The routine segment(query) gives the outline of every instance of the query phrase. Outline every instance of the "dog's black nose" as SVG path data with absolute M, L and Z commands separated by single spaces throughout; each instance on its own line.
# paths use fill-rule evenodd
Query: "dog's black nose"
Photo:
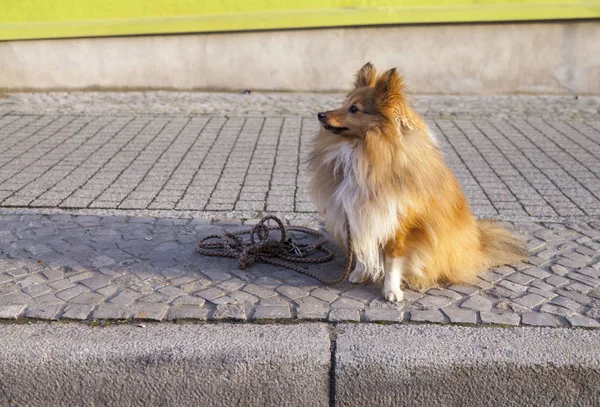
M 317 114 L 319 120 L 321 120 L 325 119 L 326 115 L 327 114 L 323 112 L 319 112 L 318 115 Z

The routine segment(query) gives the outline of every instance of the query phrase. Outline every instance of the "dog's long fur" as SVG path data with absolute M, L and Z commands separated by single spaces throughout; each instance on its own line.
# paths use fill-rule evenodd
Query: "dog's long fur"
M 492 221 L 476 221 L 456 179 L 445 163 L 434 138 L 425 123 L 409 106 L 405 98 L 403 82 L 394 68 L 378 76 L 371 64 L 366 64 L 357 74 L 353 89 L 340 109 L 318 114 L 323 127 L 316 138 L 309 163 L 312 177 L 310 187 L 311 193 L 324 219 L 326 228 L 344 247 L 345 235 L 345 213 L 348 217 L 355 251 L 359 264 L 352 279 L 357 282 L 367 279 L 379 280 L 390 271 L 383 263 L 397 264 L 403 280 L 414 288 L 422 290 L 440 283 L 473 282 L 478 272 L 493 266 L 517 262 L 528 256 L 523 242 Z M 400 284 L 390 280 L 397 295 L 389 294 L 384 286 L 384 295 L 391 300 L 401 300 Z

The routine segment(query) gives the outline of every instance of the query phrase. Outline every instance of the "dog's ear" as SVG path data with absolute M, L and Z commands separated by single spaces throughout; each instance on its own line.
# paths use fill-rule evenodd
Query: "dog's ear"
M 404 87 L 403 80 L 399 74 L 396 68 L 393 68 L 380 75 L 377 79 L 375 86 L 376 91 L 378 95 L 385 99 L 392 97 L 401 95 L 403 91 Z
M 364 87 L 373 87 L 376 81 L 376 72 L 374 67 L 369 61 L 356 73 L 354 84 L 354 88 L 357 89 Z
M 405 99 L 404 90 L 405 87 L 402 78 L 394 67 L 385 72 L 378 77 L 375 86 L 378 102 L 383 110 L 387 110 L 389 114 L 393 114 L 399 121 L 402 126 L 409 129 L 413 129 L 422 126 L 420 119 L 412 112 Z

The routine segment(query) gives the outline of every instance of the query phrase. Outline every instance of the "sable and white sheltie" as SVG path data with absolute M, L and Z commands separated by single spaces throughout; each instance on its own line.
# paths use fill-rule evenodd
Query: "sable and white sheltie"
M 344 247 L 346 242 L 345 219 L 347 215 L 358 265 L 349 276 L 352 283 L 383 280 L 383 296 L 390 301 L 403 300 L 402 281 L 420 291 L 441 283 L 469 283 L 475 280 L 477 273 L 490 267 L 522 261 L 527 255 L 527 249 L 522 241 L 492 221 L 476 220 L 455 177 L 444 161 L 435 139 L 422 119 L 409 107 L 403 91 L 403 81 L 395 68 L 378 75 L 371 64 L 367 63 L 356 75 L 353 89 L 339 109 L 318 113 L 322 128 L 316 138 L 309 162 L 311 177 L 310 191 L 323 218 L 328 232 Z

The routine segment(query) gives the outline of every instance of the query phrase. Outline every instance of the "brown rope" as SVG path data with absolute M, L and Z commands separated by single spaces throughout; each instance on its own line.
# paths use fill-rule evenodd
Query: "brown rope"
M 349 274 L 353 259 L 351 236 L 347 217 L 346 223 L 348 258 L 343 276 L 336 279 L 327 279 L 312 272 L 306 267 L 299 266 L 292 263 L 306 263 L 315 264 L 329 262 L 334 256 L 331 250 L 323 246 L 327 239 L 322 233 L 309 228 L 298 226 L 291 226 L 285 227 L 279 218 L 271 215 L 262 218 L 260 222 L 251 229 L 220 235 L 210 235 L 200 240 L 198 244 L 198 252 L 207 256 L 215 256 L 237 258 L 239 269 L 244 269 L 254 263 L 265 263 L 284 267 L 310 276 L 327 285 L 336 284 L 346 280 Z M 313 244 L 295 243 L 286 237 L 288 231 L 296 231 L 314 235 L 320 238 Z M 269 238 L 269 230 L 279 230 L 281 235 L 279 240 Z M 314 250 L 325 254 L 323 256 L 315 257 L 307 257 Z M 278 226 L 266 226 L 267 220 L 274 220 Z M 241 235 L 250 234 L 250 240 L 245 242 Z M 221 239 L 216 242 L 207 242 L 212 239 Z

